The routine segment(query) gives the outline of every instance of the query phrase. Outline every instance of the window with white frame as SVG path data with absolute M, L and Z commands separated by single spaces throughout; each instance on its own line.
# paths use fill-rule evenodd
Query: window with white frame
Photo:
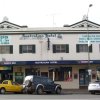
M 20 53 L 35 53 L 35 45 L 20 45 L 19 47 Z
M 76 44 L 76 52 L 88 52 L 88 49 L 89 47 L 89 52 L 92 52 L 92 44 L 88 47 L 88 45 L 89 44 Z
M 69 45 L 67 44 L 54 44 L 53 47 L 53 53 L 69 53 Z
M 13 46 L 11 45 L 0 45 L 0 54 L 12 54 L 13 52 Z

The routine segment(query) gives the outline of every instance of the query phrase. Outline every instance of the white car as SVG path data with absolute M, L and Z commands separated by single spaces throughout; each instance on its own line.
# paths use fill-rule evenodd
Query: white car
M 88 87 L 88 91 L 92 94 L 94 94 L 100 92 L 100 81 L 97 81 L 89 83 Z

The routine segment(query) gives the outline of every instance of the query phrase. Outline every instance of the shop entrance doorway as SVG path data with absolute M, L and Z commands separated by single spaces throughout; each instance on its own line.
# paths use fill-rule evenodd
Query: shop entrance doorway
M 88 71 L 85 69 L 80 69 L 79 72 L 79 85 L 82 86 L 88 86 L 89 82 L 89 78 Z

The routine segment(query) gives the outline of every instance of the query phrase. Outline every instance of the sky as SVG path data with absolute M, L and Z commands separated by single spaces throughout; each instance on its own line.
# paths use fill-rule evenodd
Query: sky
M 10 22 L 19 25 L 27 25 L 29 27 L 62 27 L 66 24 L 69 25 L 73 24 L 82 20 L 84 15 L 87 15 L 89 4 L 92 4 L 93 6 L 89 8 L 88 18 L 89 20 L 98 24 L 100 24 L 100 0 L 0 0 L 0 22 L 2 22 L 4 17 L 8 17 L 9 21 Z

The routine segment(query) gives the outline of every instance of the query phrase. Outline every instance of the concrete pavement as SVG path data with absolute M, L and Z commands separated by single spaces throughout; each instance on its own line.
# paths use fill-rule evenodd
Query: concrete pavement
M 89 94 L 88 90 L 86 89 L 62 89 L 62 93 L 67 94 Z

